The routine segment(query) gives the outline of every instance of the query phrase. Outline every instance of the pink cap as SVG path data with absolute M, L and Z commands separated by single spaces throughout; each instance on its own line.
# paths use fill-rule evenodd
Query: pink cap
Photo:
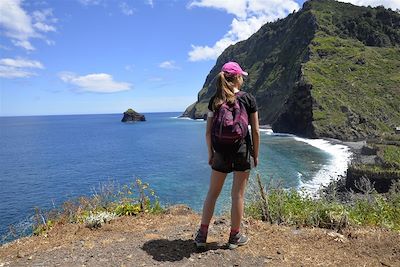
M 235 74 L 233 75 L 239 74 L 247 76 L 248 74 L 247 72 L 243 71 L 241 67 L 240 67 L 238 63 L 231 61 L 226 63 L 225 63 L 222 68 L 222 71 L 231 74 Z

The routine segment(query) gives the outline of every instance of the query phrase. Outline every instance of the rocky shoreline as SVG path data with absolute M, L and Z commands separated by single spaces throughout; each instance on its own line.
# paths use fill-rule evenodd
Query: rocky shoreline
M 342 141 L 337 139 L 327 138 L 325 139 L 334 144 L 340 144 L 349 147 L 352 154 L 346 173 L 345 177 L 340 178 L 341 182 L 340 191 L 347 191 L 352 190 L 356 192 L 361 192 L 358 184 L 367 182 L 368 184 L 363 186 L 369 186 L 374 189 L 379 193 L 384 193 L 388 192 L 394 183 L 399 183 L 400 179 L 400 174 L 398 169 L 394 168 L 388 168 L 387 165 L 388 165 L 382 157 L 382 148 L 378 148 L 377 145 L 381 146 L 385 146 L 385 140 L 383 144 L 372 140 L 366 140 L 351 142 L 353 141 Z M 398 143 L 395 141 L 390 142 L 390 144 L 398 147 Z

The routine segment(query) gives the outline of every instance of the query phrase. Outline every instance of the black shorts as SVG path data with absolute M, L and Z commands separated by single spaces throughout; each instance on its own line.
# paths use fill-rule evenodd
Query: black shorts
M 245 142 L 240 147 L 237 152 L 233 153 L 221 153 L 215 151 L 212 163 L 212 169 L 219 172 L 225 173 L 229 173 L 233 171 L 242 171 L 249 172 L 251 168 L 251 159 L 250 152 Z

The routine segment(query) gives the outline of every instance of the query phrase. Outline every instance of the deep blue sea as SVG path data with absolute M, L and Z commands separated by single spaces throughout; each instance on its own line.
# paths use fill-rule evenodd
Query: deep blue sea
M 207 151 L 205 143 L 205 122 L 193 120 L 176 118 L 182 113 L 147 113 L 145 122 L 121 123 L 122 114 L 8 117 L 0 117 L 0 237 L 7 232 L 10 224 L 22 225 L 28 223 L 35 207 L 48 208 L 59 205 L 67 199 L 82 195 L 90 195 L 101 183 L 114 182 L 121 184 L 127 184 L 138 178 L 149 183 L 164 204 L 184 203 L 199 211 L 207 191 L 210 172 L 210 168 L 207 163 Z M 343 147 L 332 145 L 323 140 L 310 140 L 263 131 L 262 135 L 258 170 L 264 180 L 272 178 L 281 180 L 284 187 L 305 187 L 314 191 L 320 184 L 327 183 L 333 177 L 341 172 L 348 160 L 344 157 L 348 151 Z M 230 206 L 230 194 L 231 176 L 229 176 L 217 205 L 217 213 Z

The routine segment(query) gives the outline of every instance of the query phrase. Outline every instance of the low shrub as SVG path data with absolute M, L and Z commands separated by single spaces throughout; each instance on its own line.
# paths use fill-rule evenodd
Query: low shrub
M 92 229 L 101 227 L 105 223 L 107 223 L 119 216 L 134 216 L 143 213 L 159 213 L 164 210 L 161 205 L 158 198 L 155 194 L 154 190 L 150 189 L 148 183 L 144 183 L 139 179 L 136 180 L 130 184 L 121 186 L 112 182 L 102 184 L 97 188 L 93 189 L 93 194 L 87 197 L 83 196 L 78 198 L 69 200 L 63 203 L 60 208 L 55 208 L 50 210 L 44 211 L 38 208 L 35 209 L 33 228 L 33 234 L 39 235 L 47 231 L 57 223 L 83 223 L 88 227 Z
M 366 190 L 367 194 L 357 194 L 349 192 L 353 199 L 348 202 L 342 202 L 334 196 L 321 191 L 319 197 L 312 196 L 304 191 L 297 191 L 293 189 L 288 190 L 278 187 L 269 185 L 265 189 L 261 182 L 261 176 L 257 174 L 257 186 L 250 186 L 252 199 L 249 199 L 245 208 L 245 212 L 247 216 L 277 224 L 300 226 L 318 227 L 339 230 L 349 225 L 368 226 L 376 226 L 394 230 L 400 230 L 400 182 L 392 185 L 390 193 L 385 195 L 379 194 L 373 190 Z

